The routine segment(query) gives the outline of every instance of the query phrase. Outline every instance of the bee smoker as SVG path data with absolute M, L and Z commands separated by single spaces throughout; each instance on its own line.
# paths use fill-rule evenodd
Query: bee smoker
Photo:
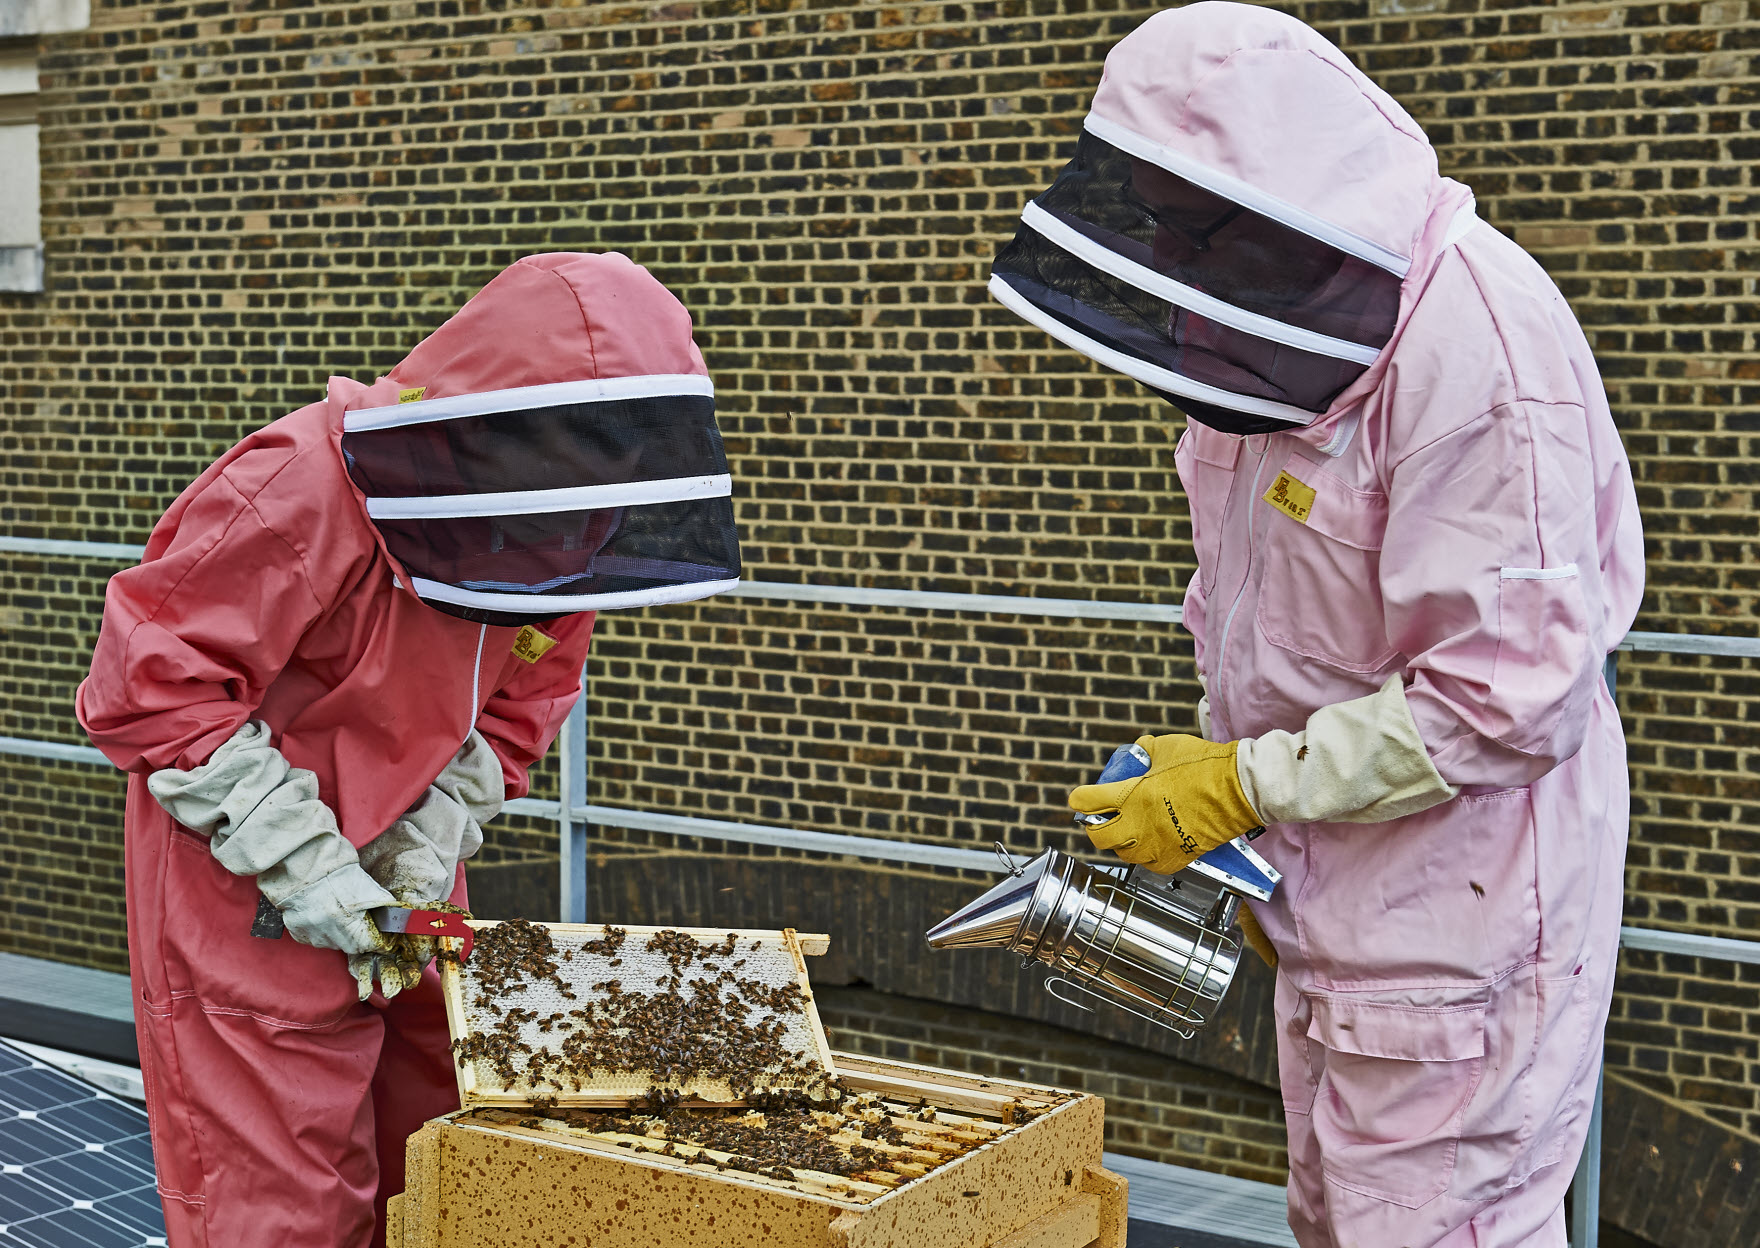
M 1189 1038 L 1209 1022 L 1234 977 L 1242 949 L 1236 924 L 1243 897 L 1268 900 L 1281 877 L 1242 837 L 1217 848 L 1170 877 L 1137 868 L 1093 866 L 1049 848 L 1022 867 L 997 844 L 1009 877 L 928 931 L 927 940 L 934 948 L 1002 948 L 1022 955 L 1024 969 L 1038 961 L 1054 971 L 1044 986 L 1061 1001 L 1088 1010 L 1081 998 L 1098 998 Z M 1140 745 L 1117 749 L 1099 777 L 1099 784 L 1143 774 L 1151 761 Z M 1100 823 L 1111 815 L 1078 817 L 1078 823 Z

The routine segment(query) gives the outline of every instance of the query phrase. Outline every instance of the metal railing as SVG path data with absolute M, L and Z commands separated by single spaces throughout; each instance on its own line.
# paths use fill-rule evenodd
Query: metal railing
M 588 802 L 586 670 L 582 672 L 583 691 L 558 736 L 559 800 L 519 799 L 506 803 L 505 812 L 554 820 L 558 823 L 561 922 L 585 922 L 589 830 L 594 825 L 883 861 L 997 873 L 1001 865 L 991 851 L 865 835 L 841 834 L 605 806 Z M 720 596 L 803 603 L 969 613 L 1178 624 L 1182 614 L 1177 605 L 748 581 Z M 1760 964 L 1760 943 L 1663 930 L 1621 927 L 1622 948 Z M 1573 1183 L 1571 1248 L 1596 1248 L 1599 1200 L 1602 1094 L 1598 1083 L 1589 1135 Z M 1618 645 L 1617 651 L 1760 658 L 1760 638 L 1631 631 Z M 0 536 L 0 552 L 110 560 L 138 560 L 145 548 L 124 544 Z M 108 760 L 94 747 L 0 736 L 0 754 L 109 766 Z

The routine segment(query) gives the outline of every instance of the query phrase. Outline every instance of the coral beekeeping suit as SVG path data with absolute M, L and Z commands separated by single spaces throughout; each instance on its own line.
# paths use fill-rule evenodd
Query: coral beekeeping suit
M 739 567 L 726 458 L 714 422 L 712 389 L 684 307 L 646 271 L 618 254 L 543 254 L 515 262 L 374 385 L 333 377 L 326 398 L 250 434 L 182 492 L 154 530 L 141 565 L 112 578 L 91 673 L 78 692 L 78 713 L 93 742 L 130 775 L 125 822 L 129 935 L 139 1038 L 159 1183 L 173 1246 L 347 1248 L 383 1242 L 383 1199 L 402 1189 L 404 1140 L 420 1123 L 458 1104 L 436 971 L 392 952 L 365 912 L 379 905 L 465 900 L 461 862 L 481 843 L 481 824 L 520 794 L 577 696 L 595 610 L 701 598 L 736 581 Z M 293 939 L 252 938 L 262 898 Z
M 1255 847 L 1285 875 L 1273 901 L 1255 906 L 1276 974 L 1277 1039 L 1291 1153 L 1290 1220 L 1305 1248 L 1495 1248 L 1564 1244 L 1562 1198 L 1586 1131 L 1614 969 L 1628 811 L 1624 743 L 1602 663 L 1634 619 L 1642 582 L 1641 538 L 1631 477 L 1587 344 L 1559 293 L 1531 258 L 1475 216 L 1469 191 L 1439 174 L 1434 152 L 1414 121 L 1317 34 L 1287 15 L 1241 4 L 1205 3 L 1156 15 L 1112 49 L 1071 165 L 1024 210 L 1020 231 L 994 264 L 992 293 L 1054 338 L 1161 393 L 1190 416 L 1176 462 L 1190 505 L 1198 566 L 1183 607 L 1207 693 L 1197 738 L 1150 725 L 1148 775 L 1071 794 L 1078 811 L 1119 811 L 1093 838 L 1130 861 L 1173 872 L 1216 843 L 1265 825 Z

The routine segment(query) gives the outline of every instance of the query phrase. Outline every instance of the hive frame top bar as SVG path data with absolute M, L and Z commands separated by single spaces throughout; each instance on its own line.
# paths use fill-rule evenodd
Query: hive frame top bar
M 669 931 L 707 942 L 718 941 L 731 934 L 743 939 L 779 939 L 785 932 L 793 936 L 804 956 L 816 956 L 829 952 L 830 936 L 824 933 L 800 933 L 791 928 L 777 929 L 745 929 L 729 927 L 704 928 L 662 925 L 654 926 L 591 923 L 585 924 L 547 922 L 539 924 L 555 934 L 599 937 L 610 927 L 620 928 L 632 935 L 648 935 Z M 502 920 L 487 920 L 469 919 L 467 924 L 477 931 L 484 931 L 499 926 Z
M 791 928 L 779 929 L 704 928 L 667 926 L 641 926 L 614 924 L 578 924 L 553 922 L 540 924 L 555 934 L 582 935 L 601 935 L 610 927 L 619 927 L 632 935 L 639 934 L 649 935 L 665 931 L 673 931 L 702 941 L 717 941 L 731 934 L 743 939 L 778 938 L 784 933 L 791 933 L 804 956 L 818 956 L 828 952 L 831 937 L 824 933 L 800 933 Z M 503 920 L 485 920 L 469 919 L 467 924 L 477 931 L 484 931 L 499 925 Z
M 791 929 L 756 929 L 549 923 L 534 925 L 547 931 L 559 952 L 605 937 L 613 927 L 623 931 L 630 951 L 640 950 L 648 939 L 659 933 L 675 933 L 703 944 L 716 944 L 733 935 L 748 959 L 745 942 L 762 942 L 773 947 L 768 954 L 773 959 L 784 949 L 791 965 L 777 968 L 799 987 L 808 1045 L 801 1053 L 827 1073 L 832 1069 L 830 1049 L 811 989 L 804 957 L 826 953 L 830 936 L 821 933 L 802 935 Z M 529 1105 L 537 1094 L 552 1098 L 557 1106 L 588 1109 L 628 1107 L 642 1096 L 628 1089 L 595 1089 L 591 1084 L 579 1090 L 557 1091 L 549 1088 L 503 1087 L 474 1060 L 461 1065 L 455 1061 L 461 1104 L 465 1109 Z M 472 1034 L 474 1010 L 467 997 L 469 967 L 442 960 L 440 972 L 449 1030 L 455 1042 Z M 740 1100 L 686 1095 L 680 1105 L 739 1105 Z M 486 933 L 502 924 L 497 920 L 472 920 L 468 924 L 477 933 Z M 460 942 L 442 937 L 442 948 L 455 951 Z M 615 1081 L 625 1085 L 643 1077 L 631 1074 Z M 508 1003 L 517 1007 L 523 1003 L 516 998 Z

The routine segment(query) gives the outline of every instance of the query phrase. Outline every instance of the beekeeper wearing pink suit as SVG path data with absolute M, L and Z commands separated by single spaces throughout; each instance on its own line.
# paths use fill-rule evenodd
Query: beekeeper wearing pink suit
M 1205 2 L 1154 16 L 1112 49 L 1071 164 L 1028 208 L 990 283 L 995 297 L 1054 338 L 1161 393 L 1191 418 L 1176 452 L 1198 559 L 1183 608 L 1208 696 L 1197 711 L 1202 737 L 1167 732 L 1191 710 L 1144 708 L 1148 774 L 1071 793 L 1077 812 L 1120 812 L 1092 834 L 1097 845 L 1163 873 L 1262 825 L 1255 848 L 1285 876 L 1247 934 L 1275 963 L 1279 1058 L 1290 1143 L 1289 1219 L 1303 1248 L 1551 1248 L 1565 1243 L 1562 1200 L 1585 1137 L 1614 970 L 1628 810 L 1623 737 L 1601 668 L 1637 611 L 1644 564 L 1632 481 L 1588 346 L 1559 293 L 1531 258 L 1476 216 L 1470 191 L 1440 174 L 1419 125 L 1313 30 L 1271 9 Z
M 543 254 L 515 262 L 375 384 L 332 378 L 326 397 L 247 436 L 184 491 L 153 531 L 142 564 L 111 579 L 91 673 L 78 692 L 78 716 L 96 745 L 129 776 L 125 829 L 130 950 L 141 1055 L 160 1191 L 174 1248 L 347 1248 L 384 1243 L 383 1201 L 402 1188 L 404 1139 L 423 1121 L 458 1106 L 443 1008 L 428 949 L 393 949 L 367 912 L 377 907 L 466 900 L 462 867 L 505 799 L 519 796 L 577 696 L 595 611 L 704 597 L 737 579 L 739 563 L 725 456 L 714 421 L 713 392 L 684 307 L 644 270 L 621 255 Z M 290 940 L 253 937 L 284 925 Z

